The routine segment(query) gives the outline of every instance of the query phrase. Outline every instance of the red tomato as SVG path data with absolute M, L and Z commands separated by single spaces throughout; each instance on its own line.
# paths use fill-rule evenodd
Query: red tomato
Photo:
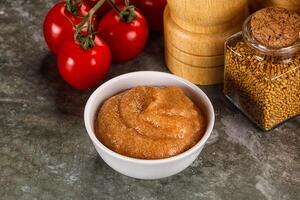
M 80 89 L 86 89 L 97 85 L 103 78 L 107 73 L 110 67 L 111 61 L 111 55 L 109 47 L 96 35 L 94 42 L 94 47 L 87 50 L 85 50 L 78 44 L 73 41 L 75 40 L 66 40 L 63 44 L 59 52 L 58 57 L 58 68 L 61 75 L 65 81 L 75 88 Z
M 56 4 L 55 4 L 48 13 L 44 21 L 44 23 L 43 27 L 44 37 L 49 48 L 54 54 L 58 54 L 60 48 L 64 40 L 68 39 L 72 39 L 75 31 L 70 21 L 74 23 L 76 25 L 82 21 L 82 17 L 75 17 L 65 9 L 66 2 L 61 2 Z M 78 13 L 80 16 L 84 16 L 87 14 L 90 9 L 86 4 L 82 4 L 81 8 L 79 9 Z
M 129 23 L 127 23 L 121 19 L 120 19 L 119 15 L 115 10 L 111 10 L 110 12 L 106 14 L 100 22 L 98 28 L 98 33 L 107 43 L 111 49 L 113 62 L 119 63 L 126 62 L 133 59 L 138 56 L 138 54 L 142 51 L 145 46 L 148 36 L 148 29 L 147 22 L 143 15 L 137 10 L 134 11 L 137 16 L 134 20 Z M 120 10 L 124 8 L 124 6 L 119 6 Z
M 141 11 L 145 16 L 147 20 L 149 27 L 149 29 L 153 31 L 160 32 L 163 30 L 163 17 L 164 9 L 167 3 L 167 0 L 136 0 L 135 3 L 136 7 L 140 9 Z

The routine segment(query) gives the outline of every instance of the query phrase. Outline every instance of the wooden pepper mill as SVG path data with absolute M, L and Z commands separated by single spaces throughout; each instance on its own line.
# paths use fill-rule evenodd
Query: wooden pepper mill
M 251 11 L 256 11 L 262 8 L 272 6 L 282 7 L 300 13 L 300 0 L 250 0 L 250 5 Z
M 164 17 L 165 54 L 165 58 L 166 64 L 169 69 L 173 73 L 189 80 L 196 84 L 207 85 L 217 84 L 223 82 L 224 44 L 225 39 L 235 33 L 241 30 L 243 22 L 248 15 L 248 0 L 189 0 L 168 0 L 168 4 L 165 10 Z

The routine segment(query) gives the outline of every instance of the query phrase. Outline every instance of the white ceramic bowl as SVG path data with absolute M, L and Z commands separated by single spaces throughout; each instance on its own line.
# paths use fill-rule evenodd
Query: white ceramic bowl
M 122 174 L 135 178 L 142 179 L 157 179 L 167 177 L 178 173 L 186 168 L 195 160 L 202 150 L 213 129 L 214 121 L 214 112 L 212 104 L 204 92 L 196 86 L 190 82 L 171 74 L 161 72 L 145 71 L 129 73 L 119 76 L 108 81 L 95 90 L 93 94 L 90 97 L 86 105 L 84 113 L 84 118 L 85 124 L 88 134 L 101 158 L 111 167 Z M 177 86 L 183 89 L 186 93 L 203 111 L 208 121 L 206 132 L 200 141 L 190 149 L 180 154 L 173 157 L 163 159 L 151 160 L 136 159 L 134 158 L 124 156 L 109 149 L 100 142 L 96 137 L 94 131 L 94 122 L 99 106 L 108 98 L 124 90 L 132 88 L 138 86 Z

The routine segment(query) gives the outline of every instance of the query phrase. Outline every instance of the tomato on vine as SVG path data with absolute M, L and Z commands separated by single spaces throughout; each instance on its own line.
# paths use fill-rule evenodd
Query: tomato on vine
M 90 8 L 87 4 L 84 3 L 80 4 L 76 4 L 71 0 L 64 2 L 60 2 L 54 5 L 50 10 L 45 18 L 43 26 L 43 31 L 45 40 L 49 48 L 56 56 L 64 40 L 73 38 L 75 31 L 73 25 L 79 24 L 82 20 L 82 17 L 86 15 L 89 12 Z
M 73 87 L 79 89 L 87 89 L 91 87 L 96 86 L 103 78 L 107 73 L 110 67 L 111 61 L 111 55 L 109 47 L 99 37 L 95 35 L 95 31 L 93 29 L 93 17 L 95 13 L 104 2 L 106 0 L 99 0 L 97 3 L 89 12 L 77 26 L 75 26 L 75 33 L 74 38 L 65 40 L 59 51 L 58 56 L 58 68 L 61 75 L 63 79 L 67 82 Z M 88 30 L 84 33 L 82 32 L 83 28 L 84 29 Z
M 87 89 L 91 87 L 96 86 L 104 77 L 107 73 L 110 67 L 111 60 L 111 56 L 109 48 L 98 36 L 95 36 L 94 42 L 94 46 L 88 50 L 83 49 L 80 44 L 78 44 L 73 40 L 69 40 L 65 41 L 58 56 L 58 68 L 61 75 L 63 79 L 67 82 L 73 87 L 77 89 Z
M 128 0 L 125 0 L 125 6 L 117 6 L 112 0 L 108 0 L 114 9 L 105 15 L 100 22 L 98 28 L 98 35 L 104 39 L 107 43 L 111 49 L 113 62 L 118 63 L 126 62 L 133 59 L 139 55 L 144 48 L 147 41 L 148 35 L 148 27 L 147 22 L 144 16 L 133 6 L 129 4 Z

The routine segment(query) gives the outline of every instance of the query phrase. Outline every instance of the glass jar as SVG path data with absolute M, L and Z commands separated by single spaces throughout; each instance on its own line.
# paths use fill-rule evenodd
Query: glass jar
M 288 119 L 296 116 L 300 114 L 300 39 L 291 46 L 278 49 L 270 48 L 262 45 L 253 38 L 250 28 L 250 21 L 252 16 L 249 16 L 243 26 L 243 30 L 227 39 L 225 46 L 225 61 L 224 84 L 224 92 L 227 98 L 260 127 L 264 130 L 269 130 Z

